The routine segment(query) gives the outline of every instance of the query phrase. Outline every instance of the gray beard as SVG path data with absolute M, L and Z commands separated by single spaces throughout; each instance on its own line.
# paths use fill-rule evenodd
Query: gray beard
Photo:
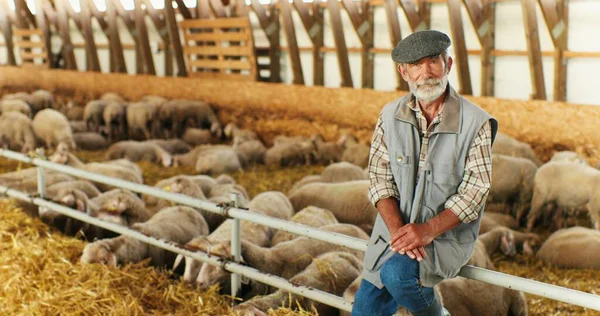
M 443 78 L 439 79 L 439 83 L 432 87 L 417 87 L 417 82 L 408 82 L 410 92 L 415 96 L 417 100 L 425 102 L 431 102 L 439 98 L 445 91 L 448 83 L 448 78 L 446 74 Z

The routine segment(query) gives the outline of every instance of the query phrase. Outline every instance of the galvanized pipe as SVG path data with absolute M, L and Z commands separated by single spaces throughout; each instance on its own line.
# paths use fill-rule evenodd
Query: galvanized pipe
M 240 230 L 240 218 L 234 218 L 232 227 L 231 250 L 231 254 L 234 258 L 234 262 L 239 263 L 241 262 L 241 253 Z M 239 274 L 233 273 L 231 276 L 231 295 L 235 298 L 241 288 L 241 278 Z M 231 197 L 234 207 L 239 207 L 239 199 L 237 194 L 233 193 L 232 192 Z

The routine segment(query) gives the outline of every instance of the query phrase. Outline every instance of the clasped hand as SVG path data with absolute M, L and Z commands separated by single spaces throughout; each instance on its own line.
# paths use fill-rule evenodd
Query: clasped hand
M 412 259 L 417 259 L 420 263 L 426 255 L 424 247 L 432 242 L 435 237 L 430 226 L 426 223 L 411 223 L 401 227 L 392 233 L 392 237 L 390 243 L 392 251 L 396 251 L 403 255 L 406 254 Z

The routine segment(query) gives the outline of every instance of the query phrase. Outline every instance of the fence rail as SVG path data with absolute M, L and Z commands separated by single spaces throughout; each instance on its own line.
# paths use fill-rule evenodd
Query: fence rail
M 93 173 L 83 170 L 50 162 L 43 159 L 31 157 L 0 148 L 0 156 L 38 166 L 38 188 L 40 197 L 32 197 L 23 192 L 0 185 L 0 193 L 49 209 L 74 218 L 150 244 L 209 264 L 222 266 L 226 270 L 235 274 L 244 275 L 251 279 L 285 290 L 346 311 L 351 311 L 352 304 L 340 297 L 326 292 L 293 284 L 282 278 L 264 273 L 255 269 L 200 252 L 189 251 L 174 243 L 147 236 L 129 228 L 100 220 L 77 211 L 44 199 L 45 184 L 43 168 L 74 176 L 123 188 L 192 207 L 263 225 L 358 250 L 366 251 L 367 241 L 283 220 L 273 218 L 257 213 L 231 206 L 221 206 L 179 194 L 167 192 L 159 189 Z M 466 266 L 461 269 L 460 276 L 519 291 L 600 311 L 600 296 L 537 281 L 471 266 Z M 239 255 L 239 232 L 232 232 L 232 254 Z M 232 289 L 239 288 L 239 277 L 232 277 L 237 284 L 232 284 Z

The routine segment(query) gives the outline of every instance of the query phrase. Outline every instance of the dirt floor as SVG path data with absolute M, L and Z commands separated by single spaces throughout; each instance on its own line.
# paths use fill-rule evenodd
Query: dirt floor
M 75 238 L 65 237 L 51 230 L 37 219 L 28 217 L 6 202 L 0 202 L 0 253 L 0 306 L 0 314 L 4 315 L 97 314 L 125 314 L 138 315 L 145 314 L 226 315 L 232 313 L 229 307 L 230 297 L 218 295 L 215 288 L 205 292 L 199 292 L 179 281 L 168 272 L 147 267 L 147 262 L 112 269 L 102 266 L 85 267 L 77 262 L 85 243 Z M 493 260 L 499 271 L 514 275 L 600 295 L 600 270 L 570 270 L 548 266 L 534 257 L 519 255 L 512 258 L 496 255 Z M 317 174 L 322 170 L 323 166 L 306 166 L 281 169 L 254 166 L 246 170 L 232 175 L 253 196 L 260 192 L 271 190 L 288 191 L 294 182 L 306 175 Z M 600 315 L 582 308 L 526 294 L 529 315 Z M 144 172 L 145 183 L 151 185 L 163 178 L 193 171 L 180 168 L 167 168 L 140 162 Z M 26 167 L 0 157 L 0 174 Z M 101 152 L 80 152 L 75 154 L 85 161 L 97 161 L 103 158 Z M 306 315 L 311 313 L 297 313 L 284 308 L 270 315 Z

